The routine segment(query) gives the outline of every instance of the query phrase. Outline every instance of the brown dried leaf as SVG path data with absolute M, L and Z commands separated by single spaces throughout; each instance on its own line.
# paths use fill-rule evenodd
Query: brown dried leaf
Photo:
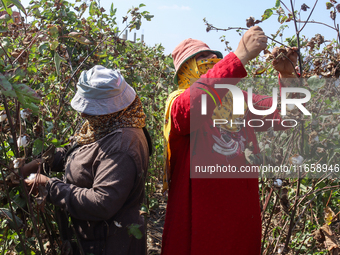
M 49 166 L 52 166 L 53 165 L 55 149 L 55 147 L 52 143 L 52 146 L 51 144 L 43 154 L 42 157 L 44 163 L 48 163 Z
M 321 227 L 321 231 L 322 231 L 325 237 L 325 244 L 328 250 L 328 251 L 332 251 L 331 254 L 334 255 L 338 255 L 340 251 L 340 249 L 338 245 L 336 236 L 333 234 L 329 226 L 325 224 Z
M 35 136 L 35 137 L 39 137 L 42 133 L 43 125 L 43 123 L 41 119 L 40 118 L 36 124 L 35 124 L 33 128 L 33 132 Z
M 313 237 L 317 242 L 322 243 L 325 241 L 325 237 L 321 229 L 319 229 L 317 230 L 312 233 Z
M 306 11 L 307 11 L 307 9 L 311 8 L 304 3 L 305 4 L 301 5 L 301 10 Z
M 281 193 L 280 202 L 282 209 L 286 214 L 289 214 L 290 203 L 289 201 L 288 194 L 288 190 L 287 188 L 283 188 L 282 190 L 281 188 Z
M 336 5 L 335 9 L 336 8 L 339 13 L 340 11 L 340 4 Z
M 255 25 L 255 21 L 254 17 L 250 16 L 247 20 L 246 18 L 246 25 L 248 28 L 251 27 Z

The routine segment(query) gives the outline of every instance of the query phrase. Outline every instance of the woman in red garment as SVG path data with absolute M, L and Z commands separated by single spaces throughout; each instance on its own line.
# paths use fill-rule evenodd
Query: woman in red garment
M 218 179 L 204 178 L 190 178 L 190 165 L 198 166 L 204 164 L 206 158 L 213 158 L 215 163 L 221 165 L 234 165 L 238 167 L 246 164 L 244 149 L 251 143 L 255 154 L 259 152 L 255 131 L 266 131 L 272 123 L 270 122 L 259 128 L 246 127 L 212 128 L 212 117 L 225 116 L 226 112 L 222 109 L 232 110 L 228 95 L 225 90 L 216 90 L 222 100 L 222 107 L 216 110 L 212 100 L 207 102 L 207 113 L 206 117 L 191 116 L 196 107 L 193 101 L 199 102 L 204 90 L 195 88 L 202 87 L 202 83 L 194 82 L 200 78 L 205 78 L 205 88 L 212 88 L 217 79 L 226 78 L 239 78 L 233 80 L 233 84 L 247 75 L 244 66 L 267 47 L 267 38 L 261 28 L 257 26 L 249 29 L 242 38 L 236 51 L 223 58 L 220 52 L 213 51 L 205 44 L 199 40 L 188 39 L 180 43 L 173 52 L 173 57 L 176 71 L 175 82 L 179 85 L 179 89 L 171 94 L 167 101 L 165 119 L 164 134 L 167 144 L 165 189 L 169 189 L 168 203 L 163 235 L 162 255 L 186 255 L 225 254 L 238 255 L 259 254 L 261 241 L 261 225 L 257 178 L 245 178 L 241 179 L 229 178 Z M 294 68 L 288 59 L 275 60 L 274 68 L 279 71 L 282 78 L 294 77 Z M 269 108 L 272 104 L 272 98 L 263 96 L 253 95 L 253 102 L 257 102 L 257 106 Z M 279 114 L 276 110 L 274 113 L 261 119 L 281 119 Z M 292 51 L 287 56 L 295 63 L 298 55 Z M 250 112 L 244 119 L 259 118 Z M 247 93 L 243 92 L 246 103 Z M 278 125 L 277 129 L 284 129 Z M 231 115 L 228 119 L 236 117 Z

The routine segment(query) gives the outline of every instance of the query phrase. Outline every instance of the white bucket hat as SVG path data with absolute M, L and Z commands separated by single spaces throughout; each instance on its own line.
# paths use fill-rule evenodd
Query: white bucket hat
M 83 71 L 80 76 L 77 86 L 77 91 L 71 102 L 72 108 L 79 112 L 91 115 L 104 115 L 120 111 L 129 106 L 135 100 L 136 93 L 132 87 L 128 84 L 120 73 L 116 70 L 108 69 L 100 65 L 97 65 L 87 71 Z

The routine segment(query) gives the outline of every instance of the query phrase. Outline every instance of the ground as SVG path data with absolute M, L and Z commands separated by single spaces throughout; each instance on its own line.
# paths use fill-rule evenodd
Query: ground
M 147 228 L 147 241 L 148 253 L 149 255 L 153 255 L 160 254 L 161 252 L 162 236 L 165 217 L 166 207 L 166 199 L 162 194 L 162 190 L 161 185 L 156 185 L 156 192 L 152 196 L 158 200 L 158 206 L 152 209 L 150 209 L 150 213 L 148 217 Z

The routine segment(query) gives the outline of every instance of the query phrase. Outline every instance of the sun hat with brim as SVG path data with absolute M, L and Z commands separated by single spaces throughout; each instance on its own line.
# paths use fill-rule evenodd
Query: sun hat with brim
M 180 43 L 174 50 L 172 53 L 173 60 L 175 68 L 176 74 L 175 72 L 174 83 L 178 85 L 178 72 L 183 64 L 189 59 L 195 56 L 199 53 L 208 51 L 214 53 L 219 58 L 223 58 L 223 56 L 221 52 L 212 50 L 208 47 L 208 45 L 201 41 L 196 39 L 188 38 Z
M 91 115 L 104 115 L 120 111 L 129 106 L 135 100 L 136 93 L 132 87 L 128 84 L 120 73 L 116 70 L 109 69 L 99 65 L 97 65 L 87 71 L 83 71 L 80 76 L 77 86 L 77 91 L 71 102 L 72 108 L 79 112 Z

